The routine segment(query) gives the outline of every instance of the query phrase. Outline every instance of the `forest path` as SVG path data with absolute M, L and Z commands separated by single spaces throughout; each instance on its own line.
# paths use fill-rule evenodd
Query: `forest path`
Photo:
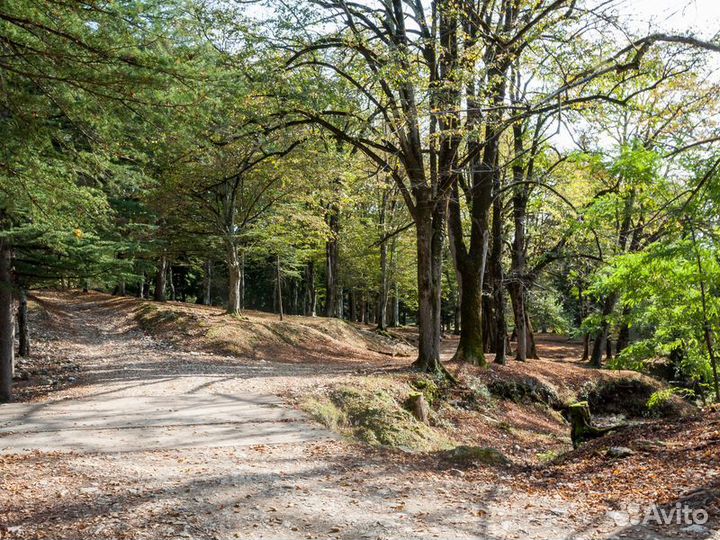
M 62 326 L 64 337 L 59 344 L 63 353 L 81 366 L 80 384 L 54 394 L 46 401 L 5 405 L 0 420 L 0 454 L 37 450 L 48 451 L 65 450 L 103 452 L 125 452 L 198 446 L 209 447 L 289 443 L 330 438 L 331 434 L 305 421 L 303 415 L 282 406 L 282 401 L 273 394 L 259 392 L 253 379 L 273 377 L 282 378 L 303 371 L 302 367 L 283 364 L 229 362 L 227 357 L 177 351 L 146 336 L 134 327 L 132 321 L 114 311 L 112 302 L 87 301 L 78 296 L 75 301 L 65 306 L 55 305 L 49 297 L 49 307 Z
M 488 471 L 487 481 L 465 480 L 463 471 L 443 468 L 436 470 L 425 460 L 398 452 L 380 451 L 342 441 L 312 424 L 276 397 L 285 387 L 323 384 L 331 377 L 349 375 L 349 368 L 246 360 L 203 353 L 179 351 L 143 334 L 117 300 L 105 295 L 42 293 L 40 299 L 51 314 L 51 329 L 45 337 L 55 355 L 73 360 L 81 367 L 75 385 L 27 403 L 0 405 L 0 538 L 52 539 L 288 539 L 325 538 L 348 539 L 470 539 L 507 540 L 516 538 L 543 540 L 613 538 L 616 524 L 582 519 L 580 509 L 557 496 L 542 496 L 513 491 L 510 475 Z M 659 537 L 649 534 L 631 534 L 634 539 Z

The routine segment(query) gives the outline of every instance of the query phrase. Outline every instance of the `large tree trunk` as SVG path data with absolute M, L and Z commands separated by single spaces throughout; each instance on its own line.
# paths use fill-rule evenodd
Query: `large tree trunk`
M 470 185 L 465 194 L 471 215 L 469 247 L 465 244 L 461 216 L 458 184 L 460 177 L 455 178 L 449 204 L 449 236 L 454 245 L 452 251 L 459 277 L 461 309 L 460 341 L 456 358 L 480 365 L 485 365 L 484 353 L 488 348 L 497 349 L 497 340 L 492 337 L 498 330 L 497 320 L 491 321 L 487 303 L 482 295 L 486 270 L 488 270 L 494 295 L 503 295 L 497 289 L 496 281 L 498 269 L 502 273 L 501 261 L 494 260 L 501 255 L 496 253 L 496 232 L 493 227 L 493 251 L 488 262 L 488 248 L 490 236 L 489 215 L 493 202 L 493 195 L 499 185 L 500 126 L 502 118 L 502 104 L 505 100 L 507 59 L 498 64 L 494 47 L 487 47 L 485 62 L 489 69 L 488 78 L 491 83 L 487 91 L 496 107 L 484 119 L 480 113 L 481 107 L 478 92 L 480 82 L 472 81 L 467 87 L 468 115 L 468 124 L 479 130 L 484 122 L 484 142 L 472 138 L 468 143 L 468 152 L 474 156 L 470 163 Z M 505 330 L 498 360 L 504 361 L 506 334 Z M 497 305 L 497 298 L 493 297 L 492 305 Z M 495 308 L 494 317 L 498 316 Z
M 528 335 L 526 309 L 525 279 L 526 267 L 526 222 L 528 195 L 528 189 L 526 185 L 520 184 L 514 188 L 513 199 L 513 215 L 514 233 L 511 257 L 511 279 L 508 289 L 510 294 L 513 311 L 516 342 L 515 360 L 524 361 L 528 358 Z M 513 128 L 515 144 L 515 152 L 518 160 L 523 154 L 521 127 L 517 126 Z M 524 178 L 524 169 L 519 164 L 513 167 L 513 181 L 520 183 Z
M 15 326 L 13 308 L 12 254 L 10 245 L 4 240 L 0 240 L 0 402 L 9 402 L 12 398 L 12 380 L 14 372 L 14 336 Z
M 237 247 L 231 239 L 226 244 L 226 252 L 228 271 L 228 299 L 227 312 L 230 314 L 238 314 L 241 310 L 241 288 L 242 274 L 241 263 Z
M 30 355 L 30 340 L 28 318 L 28 308 L 27 297 L 25 289 L 22 286 L 19 291 L 18 324 L 19 344 L 18 355 L 21 357 L 26 357 Z
M 458 361 L 471 363 L 477 365 L 485 365 L 485 337 L 484 324 L 487 314 L 484 304 L 483 293 L 489 246 L 488 211 L 491 201 L 488 176 L 474 179 L 474 191 L 472 199 L 472 215 L 470 248 L 466 248 L 461 220 L 460 197 L 457 183 L 453 186 L 448 207 L 448 233 L 450 241 L 450 248 L 455 264 L 459 292 L 458 297 L 460 305 L 460 337 L 457 350 L 454 358 Z M 473 161 L 473 167 L 477 166 L 480 171 L 479 164 Z M 475 172 L 472 177 L 479 176 Z
M 159 266 L 156 276 L 154 296 L 154 300 L 162 302 L 166 300 L 165 291 L 166 287 L 167 267 L 167 260 L 164 255 L 160 257 Z
M 431 202 L 429 198 L 417 204 L 416 213 L 417 267 L 418 291 L 418 312 L 419 346 L 418 358 L 413 365 L 424 372 L 439 372 L 443 371 L 440 361 L 440 350 L 441 320 L 440 316 L 442 239 L 444 222 L 444 210 L 437 207 L 433 211 Z

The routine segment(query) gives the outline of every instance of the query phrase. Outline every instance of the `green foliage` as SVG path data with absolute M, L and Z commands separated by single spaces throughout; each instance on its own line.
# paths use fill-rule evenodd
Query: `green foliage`
M 680 395 L 686 397 L 692 395 L 692 392 L 686 389 L 672 388 L 673 387 L 656 391 L 650 397 L 647 402 L 646 407 L 651 415 L 662 415 L 666 410 L 672 406 L 673 397 Z
M 710 364 L 705 348 L 703 330 L 703 314 L 700 289 L 700 279 L 706 280 L 710 287 L 708 298 L 708 313 L 712 327 L 720 325 L 720 299 L 715 288 L 720 279 L 720 267 L 715 246 L 709 244 L 699 248 L 704 275 L 699 274 L 693 242 L 687 239 L 679 239 L 673 242 L 655 243 L 642 252 L 623 255 L 615 259 L 611 265 L 598 274 L 592 290 L 597 294 L 606 294 L 615 291 L 621 294 L 621 304 L 629 309 L 628 322 L 636 333 L 644 337 L 621 352 L 613 366 L 641 369 L 643 361 L 658 355 L 668 356 L 674 350 L 682 350 L 683 359 L 680 367 L 688 377 L 701 381 L 709 382 L 711 375 Z
M 560 298 L 556 291 L 548 290 L 539 290 L 531 292 L 530 299 L 529 310 L 532 321 L 536 328 L 562 335 L 569 334 L 571 325 Z

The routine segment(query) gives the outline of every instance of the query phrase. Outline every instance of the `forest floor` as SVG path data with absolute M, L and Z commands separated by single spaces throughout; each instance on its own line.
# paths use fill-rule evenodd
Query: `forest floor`
M 577 346 L 558 339 L 544 339 L 539 350 L 543 359 L 480 370 L 450 365 L 463 382 L 463 390 L 447 390 L 432 407 L 431 426 L 408 426 L 405 415 L 392 407 L 420 379 L 407 370 L 413 348 L 360 326 L 320 318 L 288 317 L 282 322 L 268 314 L 250 313 L 233 319 L 217 309 L 171 303 L 162 305 L 99 294 L 41 292 L 36 295 L 32 309 L 33 357 L 19 362 L 18 403 L 0 406 L 0 538 L 202 538 L 302 538 L 581 539 L 720 538 L 720 412 L 677 410 L 688 416 L 633 420 L 631 427 L 572 451 L 558 404 L 577 396 L 621 406 L 602 392 L 602 383 L 615 381 L 635 392 L 647 381 L 631 375 L 592 370 L 577 362 Z M 400 424 L 388 427 L 405 444 L 376 446 L 357 441 L 363 418 L 349 418 L 355 396 L 376 398 Z M 679 504 L 709 512 L 707 524 L 632 525 L 628 519 L 654 502 L 667 512 Z M 456 459 L 458 445 L 494 447 L 507 458 L 494 465 Z M 634 451 L 622 460 L 605 456 L 608 447 L 629 447 Z M 333 429 L 326 429 L 297 409 L 307 411 Z

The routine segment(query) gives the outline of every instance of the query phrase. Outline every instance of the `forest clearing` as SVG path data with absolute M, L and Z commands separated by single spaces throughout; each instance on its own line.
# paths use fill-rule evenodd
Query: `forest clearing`
M 0 11 L 0 539 L 239 538 L 637 540 L 720 539 L 720 3 L 712 0 L 3 0 Z

